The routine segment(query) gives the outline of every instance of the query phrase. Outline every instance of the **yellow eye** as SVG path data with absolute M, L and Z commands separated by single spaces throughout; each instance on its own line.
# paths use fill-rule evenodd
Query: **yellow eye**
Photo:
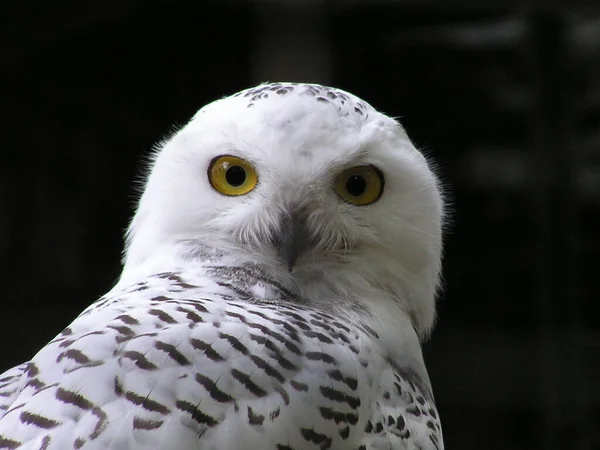
M 247 194 L 255 188 L 258 181 L 258 177 L 256 172 L 252 165 L 246 161 L 231 155 L 225 155 L 214 158 L 211 162 L 208 169 L 208 178 L 213 188 L 220 193 L 229 196 L 235 196 Z
M 372 204 L 378 200 L 383 193 L 384 183 L 383 173 L 375 166 L 358 166 L 347 169 L 338 176 L 335 181 L 335 188 L 338 195 L 345 201 L 354 205 L 361 206 Z

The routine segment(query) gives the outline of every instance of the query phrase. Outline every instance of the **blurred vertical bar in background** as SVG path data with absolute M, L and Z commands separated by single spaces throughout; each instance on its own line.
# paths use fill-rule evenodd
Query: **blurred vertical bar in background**
M 600 326 L 596 309 L 598 304 L 597 284 L 598 272 L 598 256 L 600 252 L 600 224 L 597 213 L 600 200 L 600 14 L 583 9 L 570 16 L 568 39 L 570 76 L 573 80 L 572 98 L 573 112 L 573 139 L 569 144 L 570 152 L 577 157 L 573 180 L 577 190 L 577 204 L 575 209 L 577 228 L 572 240 L 575 261 L 577 265 L 573 271 L 573 286 L 577 301 L 570 302 L 573 313 L 572 337 L 571 341 L 578 358 L 572 365 L 573 393 L 576 397 L 575 414 L 578 428 L 575 432 L 577 439 L 575 449 L 600 449 Z
M 568 74 L 569 61 L 566 45 L 567 21 L 562 13 L 539 13 L 531 16 L 532 81 L 535 98 L 535 115 L 533 122 L 532 168 L 535 175 L 531 177 L 532 208 L 531 213 L 536 233 L 533 256 L 536 272 L 539 345 L 539 388 L 541 419 L 539 433 L 538 448 L 550 449 L 580 448 L 575 442 L 580 435 L 576 429 L 581 422 L 580 414 L 581 408 L 573 384 L 581 364 L 577 347 L 572 345 L 572 328 L 580 303 L 573 290 L 574 270 L 573 244 L 574 228 L 574 192 L 573 177 L 576 155 L 570 153 L 568 143 L 571 122 L 570 81 Z
M 320 2 L 270 2 L 266 3 L 258 2 L 255 6 L 258 18 L 256 45 L 250 69 L 252 79 L 256 84 L 267 81 L 286 81 L 313 82 L 327 85 L 330 84 L 333 59 L 330 54 L 330 40 L 328 34 L 327 14 Z

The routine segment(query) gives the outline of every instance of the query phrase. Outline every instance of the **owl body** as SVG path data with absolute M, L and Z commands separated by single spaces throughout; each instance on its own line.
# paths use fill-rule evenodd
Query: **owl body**
M 252 448 L 283 450 L 336 449 L 443 449 L 441 429 L 420 346 L 434 322 L 434 298 L 440 264 L 442 203 L 437 184 L 422 155 L 413 148 L 400 125 L 344 91 L 314 85 L 266 84 L 214 103 L 199 111 L 189 124 L 159 147 L 128 235 L 123 274 L 114 289 L 92 305 L 32 359 L 0 376 L 0 449 L 167 449 L 232 450 Z

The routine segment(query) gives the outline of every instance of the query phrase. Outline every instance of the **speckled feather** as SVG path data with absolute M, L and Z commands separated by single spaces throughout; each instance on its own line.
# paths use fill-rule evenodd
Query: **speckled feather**
M 249 448 L 292 449 L 362 449 L 440 448 L 440 427 L 429 387 L 407 368 L 398 367 L 377 350 L 377 334 L 364 324 L 344 322 L 321 310 L 283 302 L 236 300 L 238 293 L 208 280 L 200 273 L 161 273 L 100 299 L 43 349 L 30 363 L 19 368 L 20 392 L 12 394 L 12 404 L 0 422 L 0 448 L 52 449 L 200 448 L 204 450 Z M 5 387 L 0 392 L 11 394 L 11 388 Z M 52 402 L 60 408 L 47 408 Z
M 231 450 L 257 448 L 268 450 L 358 450 L 443 449 L 441 428 L 418 342 L 421 324 L 433 321 L 407 300 L 399 300 L 393 284 L 374 287 L 369 280 L 362 281 L 347 252 L 315 245 L 311 257 L 300 261 L 294 274 L 289 273 L 264 244 L 243 240 L 240 247 L 212 236 L 202 241 L 196 233 L 178 233 L 171 247 L 147 253 L 152 239 L 144 234 L 143 203 L 131 227 L 124 274 L 117 287 L 93 304 L 31 360 L 0 375 L 0 449 L 46 450 L 83 449 L 168 449 Z M 380 113 L 343 91 L 319 86 L 276 83 L 237 93 L 251 110 L 269 95 L 283 97 L 291 93 L 334 106 L 336 115 L 362 121 Z M 145 238 L 143 249 L 136 248 L 136 232 Z M 438 260 L 431 266 L 437 278 Z M 313 265 L 324 264 L 316 273 Z

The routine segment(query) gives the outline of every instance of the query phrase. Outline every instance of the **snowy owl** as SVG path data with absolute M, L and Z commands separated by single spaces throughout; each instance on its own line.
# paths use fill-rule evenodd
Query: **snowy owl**
M 423 155 L 413 146 L 401 125 L 348 92 L 315 84 L 271 83 L 252 88 L 204 106 L 185 126 L 157 147 L 126 241 L 123 273 L 115 287 L 83 312 L 29 361 L 0 375 L 0 449 L 54 450 L 85 449 L 311 450 L 316 449 L 355 450 L 443 449 L 442 431 L 420 345 L 433 328 L 441 260 L 443 205 L 439 184 Z

